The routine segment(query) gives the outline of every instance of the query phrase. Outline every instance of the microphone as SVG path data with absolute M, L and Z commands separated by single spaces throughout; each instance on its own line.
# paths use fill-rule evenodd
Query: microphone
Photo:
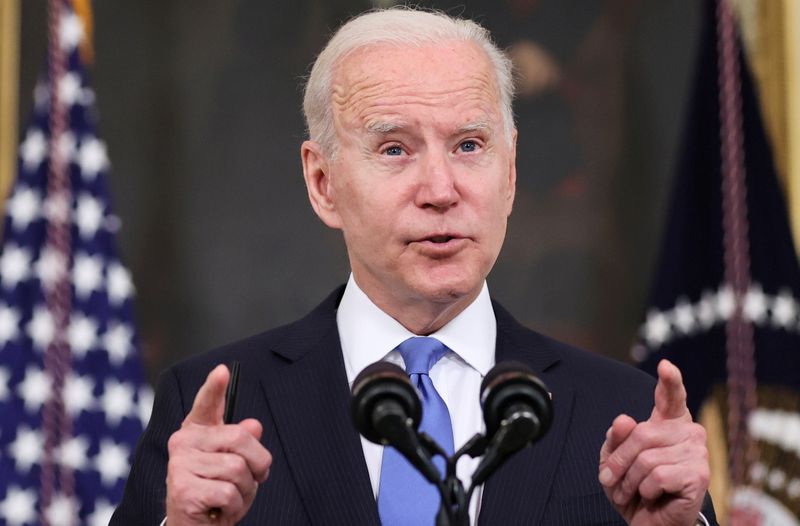
M 408 376 L 402 368 L 389 362 L 380 361 L 370 365 L 360 372 L 353 383 L 351 405 L 351 412 L 356 428 L 365 438 L 377 444 L 394 446 L 429 482 L 436 484 L 440 482 L 440 473 L 431 458 L 431 454 L 423 447 L 417 431 L 421 420 L 422 410 L 420 399 Z
M 527 366 L 521 363 L 511 361 L 498 364 L 489 371 L 481 385 L 481 404 L 486 425 L 486 436 L 492 438 L 484 456 L 472 477 L 472 488 L 481 484 L 511 455 L 542 437 L 549 428 L 552 420 L 552 404 L 549 393 L 544 383 L 539 380 Z

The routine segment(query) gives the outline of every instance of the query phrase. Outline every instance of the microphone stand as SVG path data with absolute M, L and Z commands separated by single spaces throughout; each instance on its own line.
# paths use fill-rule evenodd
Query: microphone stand
M 456 467 L 458 460 L 466 454 L 473 458 L 483 455 L 488 445 L 488 439 L 483 434 L 476 434 L 456 452 L 450 457 L 427 433 L 420 433 L 419 437 L 422 444 L 431 455 L 438 455 L 446 460 L 446 471 L 444 480 L 440 480 L 436 485 L 441 497 L 441 505 L 436 517 L 436 526 L 469 526 L 469 503 L 476 487 L 475 483 L 470 485 L 469 491 L 465 491 L 464 486 L 456 474 Z

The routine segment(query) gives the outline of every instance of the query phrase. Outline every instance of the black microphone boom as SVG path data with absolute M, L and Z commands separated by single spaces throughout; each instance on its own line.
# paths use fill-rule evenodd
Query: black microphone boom
M 377 444 L 393 446 L 433 484 L 440 482 L 441 474 L 433 462 L 430 454 L 421 443 L 417 431 L 421 418 L 422 410 L 420 400 L 405 371 L 396 365 L 380 361 L 372 364 L 360 372 L 353 383 L 351 409 L 356 428 L 367 439 Z
M 481 400 L 486 428 L 486 436 L 491 439 L 484 456 L 473 475 L 472 488 L 482 483 L 511 455 L 542 437 L 549 428 L 552 420 L 552 403 L 546 387 L 525 364 L 517 362 L 503 362 L 493 367 L 483 380 L 481 387 Z

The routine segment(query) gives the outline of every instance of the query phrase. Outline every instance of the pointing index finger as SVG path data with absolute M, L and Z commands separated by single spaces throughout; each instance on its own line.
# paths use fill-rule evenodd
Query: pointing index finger
M 226 366 L 219 365 L 211 371 L 195 397 L 192 408 L 184 420 L 184 424 L 189 423 L 193 423 L 203 425 L 219 425 L 223 424 L 223 416 L 225 400 L 225 393 L 229 378 L 229 372 Z
M 667 360 L 661 360 L 657 368 L 658 374 L 658 382 L 655 391 L 655 405 L 650 420 L 687 419 L 692 420 L 686 402 L 687 396 L 680 371 L 676 366 Z

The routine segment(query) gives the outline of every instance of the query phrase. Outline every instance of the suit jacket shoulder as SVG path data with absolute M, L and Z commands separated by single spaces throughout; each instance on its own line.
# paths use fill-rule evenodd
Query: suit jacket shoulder
M 260 420 L 264 429 L 262 442 L 274 456 L 269 479 L 262 485 L 248 514 L 240 524 L 333 524 L 379 524 L 378 517 L 359 437 L 349 418 L 349 393 L 334 315 L 343 289 L 339 288 L 305 317 L 291 324 L 268 331 L 186 360 L 165 371 L 159 378 L 151 421 L 139 442 L 123 499 L 111 521 L 112 525 L 158 525 L 165 515 L 167 440 L 180 426 L 208 372 L 220 363 L 241 362 L 240 379 L 234 422 L 250 417 Z

